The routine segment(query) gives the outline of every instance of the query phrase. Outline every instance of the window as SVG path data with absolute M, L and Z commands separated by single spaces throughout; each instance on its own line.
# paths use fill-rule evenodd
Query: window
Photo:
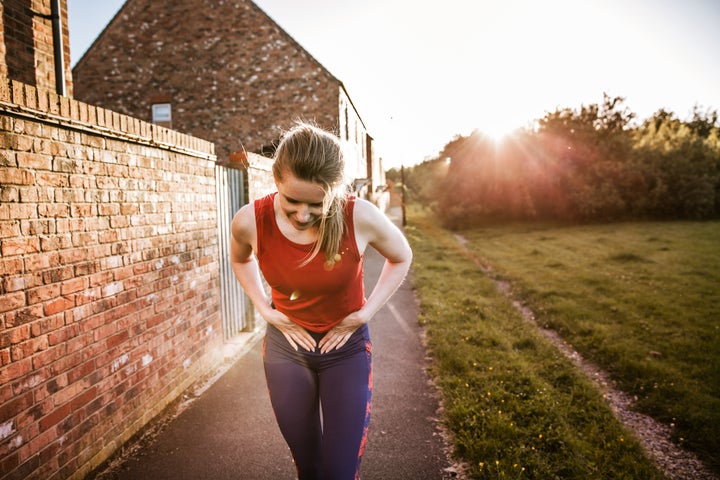
M 156 103 L 152 105 L 152 122 L 160 125 L 170 127 L 172 120 L 172 111 L 170 103 Z

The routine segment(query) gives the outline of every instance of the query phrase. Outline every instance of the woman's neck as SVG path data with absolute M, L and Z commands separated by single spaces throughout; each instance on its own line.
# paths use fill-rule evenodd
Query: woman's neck
M 275 204 L 274 209 L 274 213 L 277 226 L 283 236 L 284 236 L 289 240 L 297 244 L 308 245 L 314 244 L 318 238 L 318 230 L 317 226 L 312 227 L 304 230 L 300 230 L 294 227 L 294 226 L 286 216 L 282 209 Z

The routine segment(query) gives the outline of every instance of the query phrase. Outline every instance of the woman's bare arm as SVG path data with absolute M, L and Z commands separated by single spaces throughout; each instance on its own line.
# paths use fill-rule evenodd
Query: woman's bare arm
M 364 324 L 369 322 L 381 307 L 387 302 L 404 280 L 411 264 L 412 258 L 412 252 L 406 239 L 402 232 L 389 220 L 387 216 L 371 203 L 361 199 L 356 199 L 354 219 L 356 238 L 361 254 L 367 245 L 371 245 L 386 259 L 377 282 L 365 305 L 359 310 L 350 314 L 324 337 L 319 344 L 322 353 L 341 347 L 345 344 L 355 330 Z
M 254 208 L 252 203 L 241 208 L 236 214 L 232 221 L 231 230 L 230 256 L 232 268 L 235 276 L 250 299 L 264 320 L 280 330 L 293 348 L 297 350 L 299 346 L 312 352 L 316 347 L 316 343 L 310 334 L 301 327 L 288 319 L 285 315 L 273 308 L 264 289 L 257 260 L 253 252 L 253 247 L 256 243 L 257 233 L 255 223 Z

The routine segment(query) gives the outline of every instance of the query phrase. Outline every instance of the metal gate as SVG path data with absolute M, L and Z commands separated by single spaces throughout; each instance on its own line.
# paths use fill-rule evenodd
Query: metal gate
M 246 201 L 246 191 L 244 183 L 244 172 L 237 169 L 216 165 L 216 182 L 218 209 L 218 217 L 220 281 L 223 329 L 224 340 L 228 340 L 240 332 L 253 330 L 254 328 L 252 304 L 241 288 L 233 273 L 229 255 L 230 249 L 231 223 L 234 215 Z

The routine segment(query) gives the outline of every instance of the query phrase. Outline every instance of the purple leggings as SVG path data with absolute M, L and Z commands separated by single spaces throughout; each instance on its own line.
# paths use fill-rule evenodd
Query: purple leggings
M 358 329 L 341 349 L 322 354 L 318 351 L 309 352 L 301 348 L 296 352 L 277 328 L 268 324 L 263 349 L 263 355 L 267 384 L 270 398 L 280 430 L 291 450 L 300 480 L 359 480 L 359 467 L 366 441 L 371 408 L 372 372 L 371 343 L 367 325 Z M 310 332 L 317 342 L 324 335 Z

